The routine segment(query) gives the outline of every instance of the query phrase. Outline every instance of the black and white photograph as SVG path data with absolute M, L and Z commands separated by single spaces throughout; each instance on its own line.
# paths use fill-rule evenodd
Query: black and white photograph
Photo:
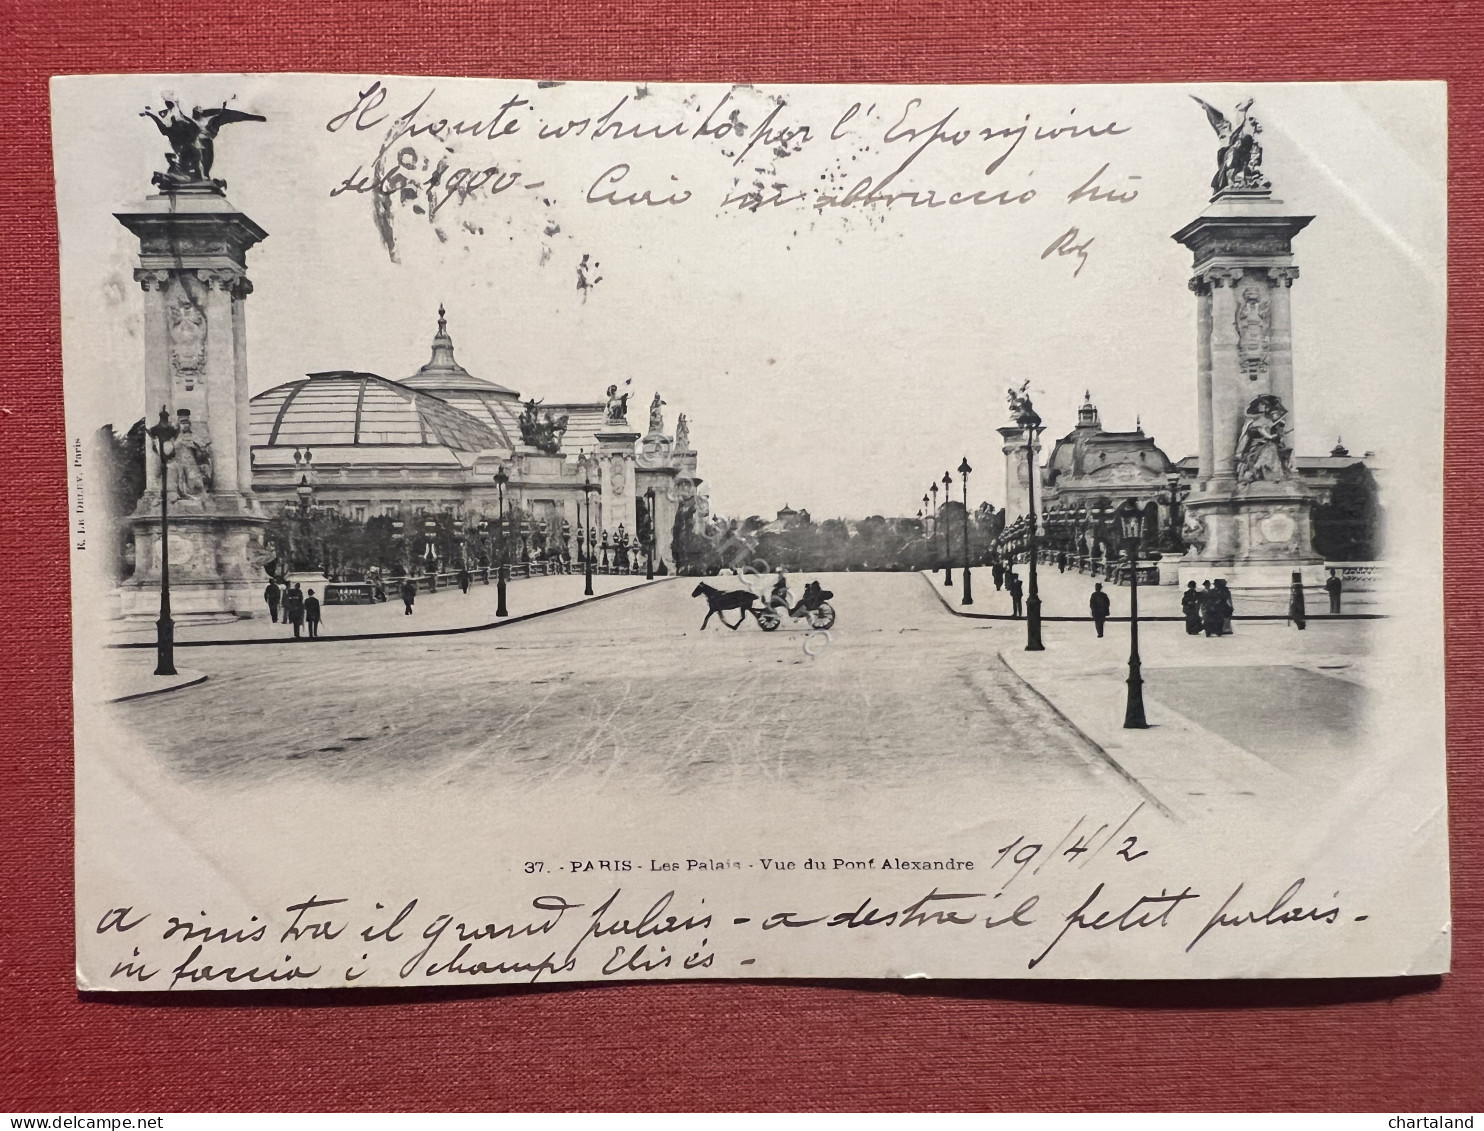
M 75 700 L 77 982 L 86 991 L 202 990 L 705 978 L 1308 978 L 1442 973 L 1451 958 L 1444 743 L 1442 517 L 1446 271 L 1446 97 L 1443 83 L 874 86 L 544 82 L 361 74 L 69 76 L 52 80 L 68 450 Z

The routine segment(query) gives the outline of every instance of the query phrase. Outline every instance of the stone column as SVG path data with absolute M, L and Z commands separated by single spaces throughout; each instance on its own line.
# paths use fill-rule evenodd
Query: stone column
M 1197 295 L 1197 375 L 1198 397 L 1198 483 L 1204 484 L 1212 476 L 1214 464 L 1214 442 L 1211 397 L 1212 373 L 1211 340 L 1213 309 L 1211 285 L 1203 278 L 1198 276 L 1188 280 L 1189 289 Z
M 1210 358 L 1210 376 L 1205 409 L 1210 421 L 1213 448 L 1211 464 L 1203 465 L 1204 479 L 1225 483 L 1233 482 L 1235 445 L 1245 421 L 1245 407 L 1250 398 L 1239 376 L 1238 342 L 1236 326 L 1236 294 L 1244 273 L 1240 268 L 1216 267 L 1205 272 L 1202 279 L 1209 291 L 1209 333 L 1203 352 Z
M 229 203 L 216 183 L 204 182 L 149 197 L 140 209 L 115 215 L 140 241 L 139 267 L 134 274 L 143 291 L 145 336 L 144 416 L 153 425 L 164 406 L 173 424 L 184 428 L 205 454 L 197 474 L 180 476 L 170 487 L 171 590 L 173 614 L 179 620 L 210 620 L 261 615 L 263 517 L 252 495 L 244 301 L 252 288 L 246 276 L 245 252 L 268 234 Z M 152 618 L 158 613 L 161 478 L 158 459 L 151 449 L 147 458 L 147 489 L 131 519 L 136 541 L 136 571 L 121 593 L 125 617 Z M 198 466 L 183 433 L 172 462 L 177 472 Z
M 596 433 L 601 471 L 601 522 L 595 520 L 600 539 L 605 529 L 611 538 L 616 537 L 620 522 L 631 536 L 636 528 L 636 510 L 635 501 L 636 479 L 635 444 L 640 438 L 639 432 L 629 430 L 626 422 L 608 425 L 608 430 Z
M 1268 284 L 1267 294 L 1270 305 L 1270 346 L 1269 350 L 1270 388 L 1288 409 L 1289 438 L 1294 447 L 1298 446 L 1298 413 L 1295 401 L 1291 310 L 1291 287 L 1300 274 L 1297 266 L 1270 267 L 1266 273 Z

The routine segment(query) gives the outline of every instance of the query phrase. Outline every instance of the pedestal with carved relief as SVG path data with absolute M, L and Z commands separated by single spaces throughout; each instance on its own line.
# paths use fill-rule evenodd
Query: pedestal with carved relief
M 1312 550 L 1310 513 L 1313 500 L 1292 474 L 1290 460 L 1296 429 L 1290 292 L 1299 270 L 1293 263 L 1292 240 L 1314 217 L 1290 214 L 1265 191 L 1219 191 L 1206 211 L 1172 237 L 1193 252 L 1194 274 L 1188 285 L 1197 297 L 1197 370 L 1199 429 L 1199 475 L 1186 504 L 1186 539 L 1192 547 L 1179 564 L 1180 583 L 1224 576 L 1232 588 L 1286 587 L 1297 570 L 1307 582 L 1322 583 L 1321 560 Z M 1256 426 L 1281 430 L 1282 440 L 1264 466 L 1255 466 L 1250 432 Z

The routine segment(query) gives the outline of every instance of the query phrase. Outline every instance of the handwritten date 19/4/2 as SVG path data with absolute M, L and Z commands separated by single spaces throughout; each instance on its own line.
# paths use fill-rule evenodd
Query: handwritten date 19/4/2
M 1113 856 L 1131 865 L 1150 853 L 1140 845 L 1139 836 L 1129 831 L 1145 803 L 1141 803 L 1117 824 L 1102 822 L 1094 825 L 1086 813 L 1048 850 L 1047 838 L 1034 839 L 1024 834 L 998 849 L 989 870 L 999 869 L 1007 875 L 1001 890 L 1008 887 L 1028 869 L 1034 876 L 1048 865 L 1082 867 L 1112 846 Z

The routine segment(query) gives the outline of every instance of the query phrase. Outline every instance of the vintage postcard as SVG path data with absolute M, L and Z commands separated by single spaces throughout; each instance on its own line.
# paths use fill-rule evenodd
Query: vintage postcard
M 75 648 L 77 981 L 85 990 L 186 990 L 697 978 L 1225 978 L 1425 974 L 1449 969 L 1441 562 L 1446 212 L 1446 88 L 1440 83 L 921 87 L 575 83 L 330 74 L 58 77 L 53 83 Z

